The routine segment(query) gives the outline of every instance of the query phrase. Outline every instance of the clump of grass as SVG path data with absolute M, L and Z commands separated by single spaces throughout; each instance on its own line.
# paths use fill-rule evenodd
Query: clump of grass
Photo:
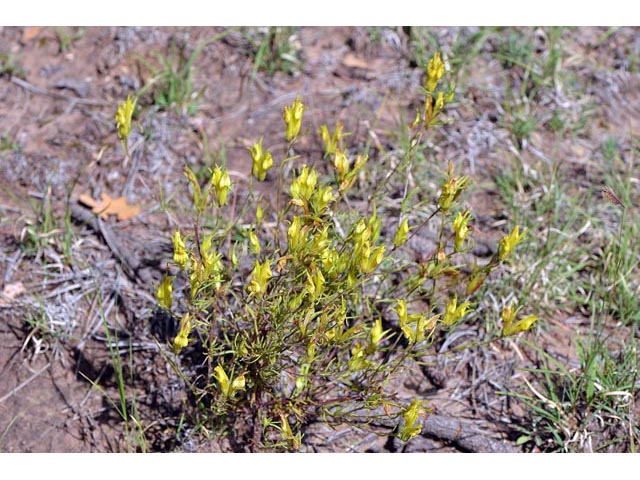
M 55 27 L 55 36 L 59 46 L 59 53 L 65 53 L 70 51 L 74 44 L 84 36 L 85 32 L 85 28 L 81 27 Z
M 635 338 L 620 343 L 617 351 L 611 351 L 611 345 L 598 333 L 588 338 L 576 340 L 580 363 L 572 369 L 548 353 L 531 345 L 540 355 L 542 367 L 528 370 L 537 380 L 537 387 L 525 380 L 529 391 L 511 393 L 528 407 L 530 419 L 526 425 L 521 427 L 522 434 L 517 443 L 534 446 L 544 451 L 579 452 L 596 452 L 600 451 L 635 452 L 640 438 L 640 429 L 637 424 L 635 399 L 638 376 L 638 352 Z
M 0 52 L 0 76 L 4 75 L 22 78 L 26 78 L 26 72 L 23 67 L 19 64 L 18 60 L 10 53 L 4 52 Z
M 142 97 L 147 91 L 151 92 L 152 100 L 156 107 L 163 110 L 175 110 L 181 113 L 191 115 L 196 114 L 200 93 L 193 87 L 193 67 L 194 63 L 204 48 L 212 43 L 219 41 L 237 28 L 231 28 L 202 41 L 198 44 L 191 54 L 187 54 L 187 45 L 172 41 L 168 55 L 156 54 L 156 65 L 142 58 L 142 62 L 151 72 L 151 78 L 142 89 L 138 92 L 137 97 Z
M 253 77 L 258 71 L 263 71 L 270 75 L 280 72 L 288 74 L 293 74 L 300 71 L 302 63 L 299 57 L 300 46 L 296 36 L 297 28 L 293 27 L 266 27 L 268 28 L 249 29 L 243 30 L 243 35 L 248 41 L 250 45 L 250 51 L 253 58 Z
M 626 325 L 637 327 L 640 323 L 640 278 L 637 267 L 637 261 L 640 250 L 638 214 L 633 201 L 634 183 L 634 173 L 637 167 L 637 150 L 632 148 L 625 159 L 621 158 L 620 149 L 614 139 L 606 139 L 602 146 L 603 168 L 603 179 L 606 186 L 601 190 L 602 198 L 611 206 L 602 214 L 614 218 L 619 217 L 617 231 L 615 237 L 610 235 L 602 255 L 604 263 L 602 283 L 607 287 L 603 295 L 607 300 L 610 309 L 609 313 L 619 319 Z
M 56 228 L 56 222 L 52 204 L 52 191 L 49 185 L 39 201 L 32 202 L 32 207 L 34 214 L 34 219 L 27 219 L 26 224 L 21 233 L 20 239 L 23 250 L 27 256 L 38 258 L 42 255 L 43 249 L 54 243 L 55 238 L 60 231 Z
M 0 139 L 0 152 L 12 151 L 13 152 L 20 152 L 20 146 L 15 140 L 9 133 L 5 133 Z
M 102 293 L 100 289 L 96 284 L 95 293 L 95 300 L 98 307 L 98 314 L 104 327 L 105 337 L 111 363 L 115 377 L 118 396 L 114 399 L 100 383 L 100 378 L 90 378 L 82 372 L 78 373 L 83 377 L 97 390 L 102 394 L 105 400 L 114 410 L 122 422 L 123 430 L 121 439 L 124 444 L 124 450 L 128 452 L 138 452 L 145 453 L 149 451 L 149 443 L 142 425 L 135 392 L 135 382 L 134 375 L 135 369 L 133 363 L 133 349 L 130 337 L 128 351 L 124 354 L 120 347 L 122 342 L 118 338 L 117 331 L 110 327 L 105 314 L 106 310 Z M 124 355 L 128 356 L 129 362 L 128 366 L 123 360 Z M 122 446 L 114 445 L 115 450 L 119 450 Z
M 520 68 L 526 71 L 530 69 L 534 52 L 534 47 L 530 36 L 521 30 L 514 28 L 506 28 L 506 34 L 501 38 L 505 38 L 498 47 L 497 57 L 501 60 L 504 70 L 510 70 L 516 67 Z
M 72 265 L 72 244 L 75 238 L 71 224 L 71 215 L 69 207 L 69 198 L 67 198 L 67 207 L 63 216 L 57 215 L 54 210 L 54 198 L 51 185 L 47 185 L 43 195 L 36 195 L 40 198 L 31 201 L 32 216 L 24 220 L 25 224 L 20 233 L 19 240 L 21 248 L 25 255 L 38 261 L 46 261 L 47 253 L 53 252 L 62 253 L 65 263 Z
M 602 180 L 615 187 L 596 187 L 582 191 L 580 197 L 568 187 L 571 183 L 558 162 L 551 164 L 540 162 L 531 167 L 514 158 L 514 165 L 497 176 L 499 190 L 515 218 L 531 229 L 530 241 L 520 253 L 535 268 L 505 277 L 504 282 L 523 284 L 522 297 L 539 305 L 539 309 L 557 317 L 559 313 L 583 314 L 590 322 L 588 334 L 576 337 L 574 344 L 578 354 L 578 361 L 573 367 L 555 358 L 551 353 L 527 344 L 539 355 L 538 367 L 524 369 L 533 380 L 521 389 L 514 389 L 511 394 L 523 401 L 529 411 L 519 441 L 528 448 L 536 448 L 548 451 L 635 451 L 639 432 L 636 425 L 634 399 L 637 393 L 638 358 L 634 332 L 638 325 L 637 232 L 635 213 L 626 206 L 631 205 L 631 175 L 626 168 L 633 168 L 633 161 L 618 175 L 612 172 L 620 171 L 615 143 L 609 140 L 603 147 L 604 158 Z M 501 292 L 498 284 L 492 284 L 494 291 Z M 626 218 L 634 214 L 633 221 Z

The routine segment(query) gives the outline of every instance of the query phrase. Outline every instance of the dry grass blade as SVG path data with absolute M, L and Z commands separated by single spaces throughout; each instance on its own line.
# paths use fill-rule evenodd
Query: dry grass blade
M 0 404 L 6 400 L 17 393 L 23 388 L 25 387 L 40 375 L 48 369 L 51 365 L 50 361 L 42 368 L 34 373 L 26 380 L 19 385 L 14 388 L 9 392 L 0 398 Z

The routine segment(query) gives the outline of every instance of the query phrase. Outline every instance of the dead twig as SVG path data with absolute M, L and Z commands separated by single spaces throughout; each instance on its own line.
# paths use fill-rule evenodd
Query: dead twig
M 0 398 L 0 403 L 4 402 L 7 399 L 14 395 L 49 368 L 51 364 L 47 363 L 43 368 L 36 372 L 32 375 L 26 380 L 19 385 L 14 388 L 9 392 Z
M 430 436 L 451 442 L 461 449 L 472 452 L 495 453 L 505 453 L 516 452 L 516 449 L 511 445 L 493 437 L 487 432 L 482 431 L 476 427 L 470 422 L 464 422 L 456 418 L 440 415 L 433 414 L 428 416 L 423 422 L 422 435 Z
M 510 453 L 518 451 L 513 445 L 493 436 L 492 432 L 484 431 L 469 421 L 464 421 L 453 417 L 436 414 L 431 414 L 421 421 L 422 428 L 421 435 L 448 442 L 452 444 L 461 450 L 470 452 L 495 453 Z M 397 426 L 397 420 L 386 416 L 383 410 L 379 409 L 367 414 L 362 417 L 362 421 L 369 424 L 394 430 Z
M 9 77 L 10 82 L 34 94 L 47 96 L 58 99 L 73 102 L 76 104 L 91 106 L 105 107 L 110 105 L 110 103 L 98 100 L 86 99 L 49 91 L 33 85 L 28 82 L 17 77 Z
M 145 281 L 138 273 L 139 264 L 139 260 L 123 246 L 109 226 L 104 223 L 99 216 L 94 215 L 92 211 L 84 208 L 74 203 L 71 207 L 71 215 L 74 220 L 87 225 L 102 236 L 104 241 L 119 262 L 124 272 L 132 281 L 136 282 L 140 280 Z

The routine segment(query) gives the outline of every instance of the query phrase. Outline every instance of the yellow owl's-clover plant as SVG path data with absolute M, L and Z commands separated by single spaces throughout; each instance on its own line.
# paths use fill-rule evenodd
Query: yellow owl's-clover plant
M 502 336 L 511 336 L 523 332 L 528 331 L 538 319 L 538 315 L 530 315 L 515 321 L 517 315 L 520 309 L 521 308 L 515 309 L 510 305 L 505 305 L 501 313 L 501 318 L 503 321 L 503 327 L 501 333 Z
M 126 156 L 129 157 L 128 140 L 131 130 L 132 117 L 135 109 L 137 100 L 132 100 L 129 95 L 126 100 L 119 105 L 116 112 L 115 117 L 117 131 L 117 135 L 120 140 Z
M 451 162 L 429 214 L 403 200 L 398 222 L 386 231 L 390 206 L 366 188 L 371 174 L 366 167 L 370 151 L 353 152 L 345 142 L 344 126 L 338 122 L 332 133 L 322 124 L 317 141 L 323 155 L 314 156 L 301 148 L 305 107 L 301 96 L 283 110 L 286 146 L 272 151 L 264 147 L 264 137 L 247 149 L 252 162 L 250 177 L 277 185 L 269 195 L 260 195 L 252 189 L 258 184 L 249 180 L 249 192 L 238 192 L 231 209 L 228 203 L 232 185 L 226 169 L 216 164 L 204 184 L 188 166 L 184 172 L 190 185 L 195 213 L 194 231 L 173 232 L 173 273 L 166 274 L 157 290 L 158 303 L 164 310 L 181 312 L 178 330 L 170 345 L 177 355 L 197 340 L 205 360 L 196 370 L 200 408 L 235 435 L 233 418 L 250 419 L 248 444 L 296 450 L 302 447 L 302 426 L 310 413 L 346 423 L 359 417 L 356 413 L 381 408 L 400 422 L 398 436 L 406 442 L 421 432 L 420 417 L 425 411 L 418 399 L 403 405 L 387 387 L 389 376 L 400 371 L 408 355 L 420 358 L 436 337 L 435 333 L 455 328 L 473 311 L 471 297 L 492 270 L 509 259 L 524 236 L 517 227 L 503 238 L 495 255 L 483 268 L 474 267 L 469 279 L 462 274 L 458 257 L 471 249 L 473 228 L 471 211 L 461 206 L 461 196 L 469 184 L 469 178 L 456 173 Z M 443 111 L 454 98 L 452 85 L 444 92 L 441 86 L 447 74 L 446 64 L 437 53 L 428 64 L 424 92 L 425 106 L 409 129 L 411 137 L 408 162 L 424 147 L 422 140 L 425 130 L 446 121 Z M 441 220 L 436 250 L 409 263 L 404 254 L 413 237 L 437 214 Z M 502 336 L 512 335 L 530 328 L 536 319 L 532 316 L 517 320 L 512 307 L 504 307 Z M 465 298 L 459 288 L 451 293 L 443 277 L 467 283 Z M 178 274 L 189 280 L 185 293 L 176 294 L 172 284 Z M 433 307 L 418 307 L 425 295 Z M 363 181 L 364 196 L 354 186 Z M 277 159 L 279 167 L 267 178 Z M 396 168 L 392 172 L 395 176 L 407 170 Z
M 298 135 L 301 129 L 302 119 L 305 108 L 299 95 L 295 100 L 292 106 L 284 106 L 283 117 L 286 127 L 285 137 L 288 142 L 292 142 Z
M 252 175 L 256 177 L 259 181 L 264 181 L 267 173 L 273 165 L 273 158 L 270 150 L 264 151 L 262 146 L 263 138 L 260 138 L 259 142 L 248 148 L 252 159 Z

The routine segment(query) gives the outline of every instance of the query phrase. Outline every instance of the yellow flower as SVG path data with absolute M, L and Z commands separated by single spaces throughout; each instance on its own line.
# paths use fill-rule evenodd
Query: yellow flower
M 319 187 L 312 196 L 310 203 L 313 211 L 318 215 L 322 215 L 330 202 L 334 199 L 334 195 L 331 186 L 327 186 L 325 187 Z
M 401 323 L 403 322 L 407 322 L 408 316 L 407 308 L 406 305 L 406 301 L 403 299 L 399 299 L 396 304 L 396 305 L 393 310 L 397 313 Z
M 498 256 L 500 261 L 504 261 L 521 241 L 524 237 L 526 233 L 526 230 L 522 232 L 522 234 L 519 233 L 519 226 L 516 226 L 509 234 L 503 237 L 500 241 L 498 249 Z
M 506 324 L 503 328 L 502 333 L 503 336 L 509 336 L 517 334 L 521 332 L 528 331 L 532 326 L 538 319 L 538 315 L 530 315 L 519 320 L 514 324 L 507 327 Z
M 364 369 L 373 365 L 373 362 L 366 359 L 366 355 L 365 350 L 363 345 L 359 344 L 352 348 L 351 355 L 348 366 L 350 372 L 355 372 Z
M 188 345 L 190 339 L 188 338 L 191 330 L 190 314 L 186 313 L 182 319 L 180 325 L 180 329 L 178 335 L 174 338 L 173 344 L 174 350 L 177 355 L 180 351 Z
M 173 240 L 174 255 L 173 258 L 174 262 L 178 265 L 181 270 L 184 271 L 186 267 L 188 260 L 188 255 L 186 251 L 186 246 L 184 241 L 181 236 L 180 231 L 176 230 L 174 233 Z
M 328 236 L 328 228 L 325 224 L 325 227 L 314 235 L 310 247 L 310 251 L 317 255 L 321 257 L 328 248 L 330 243 Z
M 216 251 L 213 248 L 213 241 L 215 235 L 211 234 L 204 237 L 200 245 L 200 251 L 202 258 L 205 269 L 215 262 Z
M 237 248 L 237 243 L 234 243 L 231 249 L 230 254 L 230 259 L 233 266 L 235 269 L 238 265 L 238 261 Z
M 306 271 L 307 279 L 307 283 L 305 288 L 306 292 L 310 295 L 311 299 L 314 300 L 321 296 L 324 290 L 325 279 L 320 269 L 316 267 L 317 268 L 313 268 L 313 273 L 309 273 L 309 270 Z
M 461 319 L 467 314 L 471 312 L 470 308 L 471 304 L 470 302 L 464 302 L 457 306 L 457 296 L 454 296 L 445 307 L 445 312 L 442 321 L 443 325 L 449 326 L 453 324 L 457 321 Z
M 172 306 L 172 278 L 165 274 L 163 279 L 158 288 L 157 293 L 157 299 L 160 306 L 165 309 L 170 311 Z
M 354 260 L 358 263 L 359 269 L 361 273 L 368 273 L 367 271 L 371 255 L 371 244 L 369 240 L 363 240 L 358 243 L 354 253 Z
M 375 352 L 378 346 L 388 331 L 383 331 L 382 326 L 382 319 L 378 318 L 371 329 L 369 335 L 369 345 L 366 353 L 371 354 Z
M 184 174 L 190 183 L 192 187 L 193 195 L 193 202 L 194 206 L 199 212 L 203 212 L 206 207 L 207 199 L 207 195 L 203 195 L 201 187 L 198 180 L 196 176 L 190 168 L 185 164 L 184 170 Z
M 262 297 L 266 293 L 268 280 L 273 276 L 268 260 L 262 264 L 256 261 L 254 268 L 251 274 L 251 278 L 247 290 L 258 297 Z
M 231 382 L 227 374 L 224 369 L 221 365 L 217 365 L 214 369 L 214 376 L 219 384 L 222 395 L 226 398 L 232 398 L 236 391 L 245 389 L 245 378 L 243 374 L 237 377 Z
M 404 423 L 399 432 L 399 438 L 403 441 L 407 441 L 419 434 L 422 430 L 422 426 L 419 422 L 418 418 L 421 414 L 424 415 L 424 412 L 419 401 L 415 398 L 410 405 L 405 409 L 402 415 Z
M 295 215 L 288 230 L 288 239 L 289 249 L 291 252 L 295 252 L 299 251 L 306 241 L 306 237 L 307 229 L 302 227 L 301 218 Z
M 290 190 L 292 198 L 296 201 L 295 203 L 299 205 L 306 205 L 314 190 L 317 182 L 317 174 L 312 166 L 311 170 L 309 170 L 307 165 L 303 165 L 302 171 L 300 173 L 292 182 Z
M 424 314 L 407 314 L 406 301 L 402 299 L 397 301 L 396 307 L 394 309 L 399 317 L 399 324 L 404 336 L 411 344 L 419 342 L 425 339 L 425 333 L 428 328 L 433 328 L 437 322 L 438 314 L 428 319 L 427 319 Z M 411 325 L 411 324 L 415 324 L 415 330 Z
M 438 201 L 440 208 L 444 211 L 448 211 L 452 204 L 466 187 L 469 180 L 467 176 L 457 177 L 453 175 L 453 164 L 449 162 L 449 167 L 447 179 L 443 184 L 441 194 Z
M 514 310 L 514 308 L 510 305 L 505 305 L 501 313 L 501 319 L 503 320 L 504 324 L 511 324 L 515 318 L 516 314 L 517 314 L 518 310 Z
M 445 66 L 441 59 L 439 52 L 436 52 L 430 60 L 427 67 L 427 77 L 425 87 L 428 92 L 432 93 L 435 91 L 437 84 L 444 74 Z
M 211 182 L 214 188 L 216 199 L 219 205 L 222 206 L 227 203 L 227 197 L 230 190 L 231 184 L 230 178 L 227 171 L 221 169 L 219 165 L 215 165 L 215 167 L 212 173 Z
M 382 223 L 381 219 L 377 217 L 377 210 L 375 204 L 373 207 L 373 211 L 371 216 L 368 220 L 368 227 L 371 231 L 371 236 L 372 242 L 376 242 L 378 240 L 380 232 L 382 227 Z
M 198 260 L 196 253 L 192 251 L 191 253 L 189 277 L 191 290 L 191 296 L 193 300 L 200 289 L 205 278 L 205 268 L 203 264 Z
M 270 151 L 264 152 L 262 146 L 263 138 L 261 137 L 259 142 L 248 148 L 252 159 L 252 173 L 259 181 L 263 181 L 266 177 L 266 173 L 273 165 L 273 159 Z
M 360 219 L 354 228 L 352 234 L 354 246 L 353 260 L 359 267 L 360 273 L 366 274 L 371 272 L 380 264 L 383 259 L 385 248 L 384 246 L 379 246 L 372 249 L 371 242 L 375 242 L 379 234 L 381 226 L 381 222 L 376 216 L 375 208 L 371 217 L 365 221 L 365 219 Z
M 241 390 L 245 389 L 246 381 L 244 375 L 239 375 L 241 376 L 236 377 L 232 383 L 232 388 L 233 386 L 234 391 Z
M 408 223 L 408 218 L 405 218 L 401 223 L 396 232 L 394 236 L 393 242 L 394 246 L 399 247 L 404 244 L 407 240 L 407 236 L 410 229 Z
M 425 335 L 428 330 L 433 330 L 436 325 L 440 315 L 435 315 L 427 319 L 425 315 L 421 314 L 415 314 L 411 316 L 416 316 L 416 337 L 415 341 L 420 342 L 425 339 Z
M 256 224 L 259 225 L 261 224 L 263 217 L 263 210 L 260 202 L 257 203 L 256 212 Z
M 413 128 L 417 127 L 422 119 L 421 113 L 419 109 L 416 109 L 416 116 L 412 124 L 411 123 L 411 128 Z
M 350 164 L 349 160 L 345 153 L 341 149 L 336 149 L 334 158 L 333 163 L 335 168 L 338 173 L 338 178 L 341 182 L 349 172 Z
M 320 135 L 324 144 L 325 148 L 325 156 L 327 156 L 335 153 L 341 142 L 342 136 L 343 125 L 338 122 L 332 136 L 330 136 L 327 125 L 322 125 L 320 128 Z
M 449 92 L 447 94 L 444 100 L 444 103 L 447 104 L 453 102 L 453 101 L 455 98 L 455 84 L 453 83 L 451 83 Z
M 367 227 L 367 224 L 364 218 L 361 218 L 355 226 L 353 232 L 354 241 L 357 249 L 361 246 L 365 244 L 365 242 L 369 241 L 371 237 L 371 229 Z
M 456 252 L 462 251 L 466 237 L 468 233 L 468 223 L 471 217 L 469 210 L 464 212 L 465 213 L 458 212 L 453 222 L 454 236 L 454 248 Z
M 295 139 L 299 132 L 301 127 L 301 122 L 304 110 L 304 106 L 301 100 L 298 96 L 291 107 L 285 106 L 283 114 L 283 118 L 286 125 L 286 140 L 290 142 Z
M 538 315 L 530 315 L 519 320 L 514 323 L 515 318 L 520 309 L 515 310 L 509 305 L 505 305 L 501 313 L 501 317 L 503 321 L 503 326 L 501 334 L 503 336 L 511 336 L 529 330 L 538 319 Z
M 257 236 L 254 230 L 249 231 L 249 242 L 251 247 L 251 251 L 256 255 L 259 255 L 261 251 L 261 247 Z
M 347 191 L 353 184 L 360 170 L 369 158 L 365 155 L 357 155 L 354 162 L 353 167 L 350 166 L 350 162 L 346 155 L 341 150 L 336 150 L 336 153 L 333 164 L 338 173 L 339 189 L 342 192 Z
M 384 335 L 382 328 L 382 321 L 379 317 L 375 323 L 370 333 L 370 340 L 373 345 L 378 345 L 382 339 Z
M 369 258 L 367 266 L 363 271 L 363 273 L 368 273 L 372 271 L 382 262 L 386 246 L 379 246 L 374 249 Z
M 127 140 L 130 133 L 132 116 L 136 105 L 136 101 L 132 101 L 130 96 L 128 96 L 126 101 L 119 105 L 115 117 L 118 137 L 121 141 L 126 153 L 128 157 L 128 151 Z
M 222 283 L 224 267 L 221 260 L 222 256 L 212 246 L 214 234 L 212 234 L 205 237 L 202 242 L 200 249 L 202 256 L 203 263 L 200 272 L 200 276 L 199 280 L 201 283 L 206 281 L 208 285 L 212 285 L 215 289 L 219 289 Z
M 295 436 L 293 433 L 287 418 L 284 413 L 280 413 L 281 426 L 280 430 L 283 438 L 287 441 L 288 445 L 294 450 L 298 450 L 301 445 L 301 433 L 299 432 Z
M 335 279 L 341 270 L 340 265 L 341 256 L 336 249 L 326 248 L 321 254 L 321 258 L 324 269 L 332 280 L 336 280 Z
M 408 324 L 406 317 L 404 320 L 401 316 L 400 321 L 400 326 L 403 333 L 403 334 L 409 343 L 415 343 L 417 339 L 416 331 L 414 331 L 412 327 Z
M 221 256 L 212 246 L 214 235 L 212 234 L 205 237 L 201 243 L 200 248 L 202 262 L 200 262 L 198 257 L 192 250 L 191 254 L 189 278 L 191 287 L 191 295 L 193 299 L 203 288 L 212 287 L 217 290 L 222 286 L 224 267 L 221 260 Z

